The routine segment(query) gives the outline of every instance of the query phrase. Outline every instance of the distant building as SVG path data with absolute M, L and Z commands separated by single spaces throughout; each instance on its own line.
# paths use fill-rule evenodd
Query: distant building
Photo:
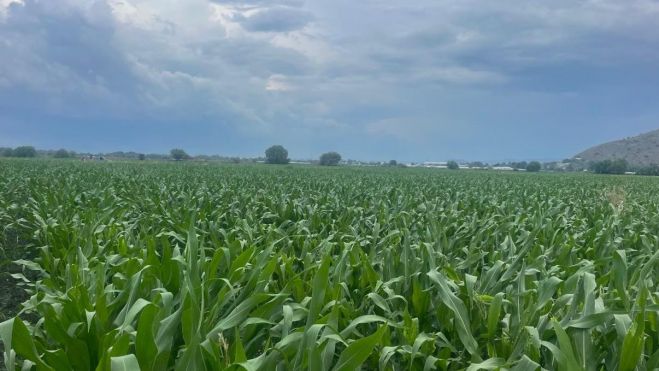
M 422 165 L 423 167 L 432 168 L 447 168 L 447 162 L 424 162 Z

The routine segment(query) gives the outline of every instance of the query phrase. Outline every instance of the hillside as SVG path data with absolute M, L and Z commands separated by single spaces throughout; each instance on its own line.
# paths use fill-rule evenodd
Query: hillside
M 635 136 L 598 145 L 590 148 L 574 156 L 588 162 L 593 161 L 599 161 L 609 159 L 625 159 L 629 164 L 639 166 L 653 164 L 659 164 L 659 129 L 654 131 Z

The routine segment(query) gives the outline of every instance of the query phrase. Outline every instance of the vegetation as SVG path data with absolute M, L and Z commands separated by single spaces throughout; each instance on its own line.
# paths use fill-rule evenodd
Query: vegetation
M 190 157 L 184 150 L 180 149 L 171 149 L 170 154 L 171 158 L 177 161 L 185 160 L 190 159 Z
M 653 176 L 659 176 L 659 165 L 657 164 L 653 164 L 639 168 L 636 172 L 636 174 L 640 175 Z
M 591 170 L 596 173 L 601 174 L 624 174 L 628 168 L 628 164 L 626 160 L 622 159 L 618 159 L 614 160 L 605 160 L 593 163 L 591 166 Z
M 34 147 L 30 146 L 21 146 L 16 148 L 15 148 L 12 153 L 13 157 L 23 158 L 36 157 L 36 151 Z
M 279 145 L 274 145 L 270 147 L 265 151 L 266 159 L 266 163 L 271 164 L 289 164 L 288 152 L 283 146 Z
M 515 169 L 523 169 L 525 170 L 527 168 L 528 164 L 526 161 L 522 161 L 520 162 L 515 162 L 511 163 L 511 167 L 512 167 Z
M 25 258 L 15 262 L 24 269 L 12 277 L 31 294 L 19 316 L 0 323 L 0 339 L 4 344 L 7 369 L 70 370 L 286 370 L 341 370 L 370 369 L 395 370 L 537 370 L 651 370 L 659 367 L 658 317 L 659 313 L 659 197 L 656 177 L 605 177 L 588 174 L 544 175 L 484 172 L 445 172 L 426 169 L 412 169 L 222 166 L 1 160 L 0 165 L 0 216 L 2 251 L 24 251 Z
M 531 172 L 538 172 L 542 169 L 542 165 L 537 161 L 531 161 L 526 167 L 526 171 Z
M 459 166 L 457 162 L 455 161 L 448 161 L 447 164 L 447 168 L 453 170 L 458 170 L 459 168 Z
M 68 151 L 65 149 L 58 149 L 53 155 L 54 158 L 68 158 L 72 157 L 72 154 Z
M 337 166 L 341 160 L 341 156 L 339 153 L 335 152 L 328 152 L 321 155 L 319 160 L 319 164 L 322 166 Z
M 3 157 L 18 157 L 23 158 L 32 157 L 36 157 L 37 153 L 36 149 L 31 146 L 21 146 L 13 149 L 9 148 L 2 148 L 1 155 Z
M 575 158 L 581 159 L 587 163 L 616 159 L 624 159 L 631 166 L 638 167 L 643 167 L 651 165 L 654 163 L 659 163 L 659 129 L 640 135 L 602 144 L 588 149 L 576 155 Z

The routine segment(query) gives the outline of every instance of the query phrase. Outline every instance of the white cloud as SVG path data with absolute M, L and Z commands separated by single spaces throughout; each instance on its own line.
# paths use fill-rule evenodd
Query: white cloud
M 163 24 L 157 20 L 159 19 L 154 12 L 145 6 L 139 6 L 128 1 L 124 0 L 108 0 L 108 4 L 110 5 L 113 14 L 118 22 L 127 24 L 134 27 L 151 31 L 157 31 L 162 30 Z
M 7 15 L 8 9 L 12 4 L 22 5 L 23 4 L 23 0 L 0 0 L 0 20 L 2 20 Z
M 10 5 L 14 3 L 23 4 L 23 1 L 21 0 L 0 0 L 0 9 L 3 9 L 9 7 Z
M 256 32 L 288 32 L 301 29 L 307 25 L 313 18 L 310 12 L 296 7 L 281 6 L 263 8 L 249 12 L 244 12 L 237 20 L 246 30 Z
M 330 63 L 340 57 L 336 50 L 326 41 L 325 37 L 316 30 L 310 29 L 305 30 L 284 33 L 277 33 L 270 41 L 274 46 L 284 48 L 291 49 L 303 55 L 316 63 L 323 64 Z
M 281 75 L 272 75 L 266 80 L 265 90 L 270 91 L 290 91 L 294 89 L 294 87 L 289 80 L 285 76 Z

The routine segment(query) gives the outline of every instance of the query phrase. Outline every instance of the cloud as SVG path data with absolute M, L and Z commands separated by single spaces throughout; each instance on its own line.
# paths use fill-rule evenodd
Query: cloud
M 12 7 L 6 19 L 0 23 L 0 58 L 4 61 L 0 65 L 0 78 L 5 88 L 15 93 L 11 100 L 16 106 L 35 105 L 34 110 L 50 112 L 57 111 L 70 115 L 83 115 L 85 111 L 95 108 L 109 110 L 108 115 L 116 111 L 111 108 L 121 102 L 137 88 L 128 63 L 112 43 L 113 23 L 106 6 L 98 2 L 76 9 L 77 4 L 63 6 L 26 0 L 23 5 Z
M 20 0 L 0 0 L 0 21 L 7 14 L 8 8 L 14 4 L 16 4 L 16 6 L 21 5 L 24 3 Z
M 239 22 L 246 30 L 254 32 L 287 32 L 300 29 L 307 25 L 313 18 L 310 12 L 298 8 L 278 6 L 269 8 L 261 9 L 246 16 L 242 16 L 237 18 Z
M 281 5 L 286 6 L 302 6 L 305 2 L 305 0 L 210 0 L 211 2 L 226 5 L 247 7 L 268 6 L 277 6 Z
M 286 76 L 280 75 L 271 75 L 267 80 L 266 84 L 265 89 L 269 91 L 290 91 L 294 89 L 293 85 L 289 82 Z
M 612 125 L 628 117 L 644 116 L 634 125 L 646 127 L 659 113 L 650 100 L 659 94 L 659 23 L 659 4 L 651 0 L 528 1 L 436 0 L 335 0 L 331 2 L 316 0 L 189 0 L 183 3 L 157 0 L 108 0 L 0 1 L 0 129 L 12 128 L 12 138 L 22 138 L 21 121 L 37 134 L 40 121 L 72 133 L 86 122 L 107 134 L 115 124 L 123 130 L 133 125 L 139 133 L 159 132 L 162 142 L 184 140 L 213 148 L 213 140 L 240 151 L 237 140 L 224 140 L 225 136 L 238 136 L 248 149 L 277 140 L 313 152 L 314 147 L 332 147 L 370 158 L 382 155 L 392 143 L 409 143 L 396 148 L 400 156 L 450 156 L 452 152 L 496 153 L 512 157 L 525 151 L 569 151 L 579 149 L 577 140 L 562 149 L 536 145 L 537 149 L 521 148 L 506 140 L 519 134 L 528 138 L 544 124 L 554 129 L 544 136 L 550 138 L 580 125 Z M 493 136 L 507 147 L 498 153 L 486 140 Z M 169 140 L 161 128 L 170 128 L 176 135 Z M 59 138 L 53 128 L 45 140 Z M 190 134 L 183 133 L 183 125 L 190 125 Z
M 444 82 L 459 84 L 481 84 L 500 83 L 505 82 L 506 77 L 500 73 L 489 71 L 473 69 L 457 66 L 453 66 L 451 67 L 442 67 L 428 68 L 415 76 L 416 81 L 420 81 L 446 83 Z

